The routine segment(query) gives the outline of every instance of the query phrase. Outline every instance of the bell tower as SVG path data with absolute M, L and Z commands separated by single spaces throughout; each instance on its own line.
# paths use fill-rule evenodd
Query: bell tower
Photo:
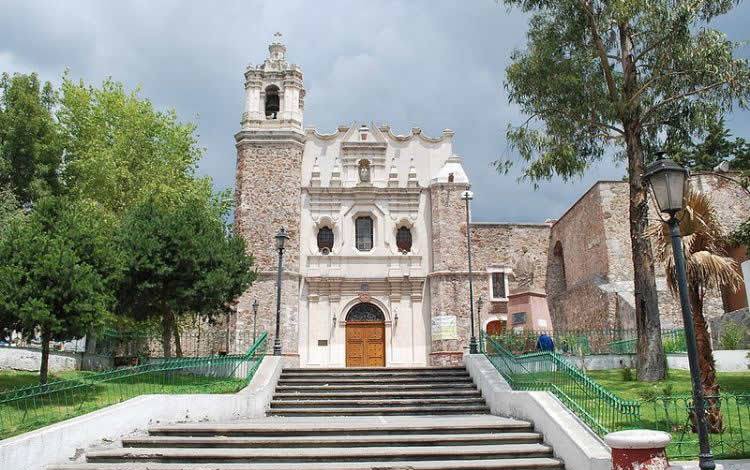
M 249 66 L 245 72 L 245 107 L 242 120 L 242 129 L 276 129 L 285 128 L 302 132 L 305 89 L 303 83 L 303 75 L 301 70 L 298 66 L 288 63 L 286 57 L 286 46 L 281 43 L 281 34 L 276 32 L 274 41 L 268 46 L 269 54 L 264 63 L 256 67 Z
M 274 245 L 274 236 L 283 226 L 290 236 L 285 245 L 283 260 L 284 268 L 282 279 L 281 323 L 282 352 L 289 363 L 298 363 L 298 330 L 300 234 L 302 166 L 305 137 L 302 126 L 305 90 L 301 68 L 287 62 L 286 47 L 281 41 L 281 34 L 277 33 L 268 48 L 269 54 L 263 63 L 257 66 L 249 65 L 245 71 L 245 99 L 240 131 L 235 135 L 237 154 L 235 200 L 235 231 L 246 240 L 247 250 L 254 258 L 254 268 L 259 273 L 252 286 L 238 299 L 234 319 L 234 352 L 244 352 L 252 341 L 254 315 L 252 304 L 257 299 L 257 332 L 267 331 L 272 345 L 275 326 L 275 284 L 278 254 Z

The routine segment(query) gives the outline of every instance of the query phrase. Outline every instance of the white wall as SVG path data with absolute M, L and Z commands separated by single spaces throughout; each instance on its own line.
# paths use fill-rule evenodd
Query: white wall
M 41 363 L 41 350 L 13 347 L 0 347 L 0 370 L 39 371 Z M 59 372 L 80 369 L 81 359 L 81 354 L 51 351 L 49 357 L 49 372 Z
M 11 438 L 0 441 L 0 469 L 44 470 L 50 464 L 66 462 L 82 450 L 106 441 L 115 441 L 138 430 L 144 430 L 150 425 L 182 422 L 221 421 L 264 416 L 282 369 L 281 357 L 266 356 L 249 385 L 239 393 L 223 395 L 192 394 L 188 395 L 145 395 L 90 413 Z

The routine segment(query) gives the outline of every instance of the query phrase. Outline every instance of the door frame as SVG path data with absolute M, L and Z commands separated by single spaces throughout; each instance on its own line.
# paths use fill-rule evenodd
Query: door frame
M 390 344 L 388 339 L 388 335 L 390 328 L 390 322 L 387 316 L 386 311 L 381 304 L 373 299 L 367 299 L 367 302 L 360 299 L 356 299 L 346 307 L 343 324 L 344 328 L 344 340 L 343 344 L 344 360 L 344 366 L 349 368 L 347 351 L 348 345 L 348 336 L 349 328 L 358 325 L 379 325 L 381 329 L 382 333 L 383 362 L 382 366 L 372 366 L 375 367 L 383 367 L 387 366 L 389 356 L 388 351 Z M 366 304 L 375 308 L 378 312 L 382 320 L 350 320 L 357 307 Z

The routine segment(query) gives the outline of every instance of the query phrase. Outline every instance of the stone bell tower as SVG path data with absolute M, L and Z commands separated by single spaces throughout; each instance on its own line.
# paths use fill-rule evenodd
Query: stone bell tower
M 252 340 L 254 315 L 251 304 L 257 299 L 257 332 L 267 331 L 272 342 L 275 328 L 275 276 L 278 256 L 274 246 L 274 236 L 283 226 L 290 234 L 285 246 L 282 292 L 281 334 L 283 354 L 293 363 L 298 359 L 299 246 L 302 162 L 305 138 L 302 126 L 305 90 L 301 68 L 286 61 L 286 45 L 281 43 L 281 35 L 277 33 L 269 48 L 269 55 L 261 65 L 247 67 L 245 74 L 245 104 L 241 122 L 241 130 L 235 135 L 237 155 L 235 205 L 235 230 L 246 240 L 248 252 L 254 257 L 258 277 L 251 287 L 238 300 L 233 324 L 235 352 L 243 352 Z

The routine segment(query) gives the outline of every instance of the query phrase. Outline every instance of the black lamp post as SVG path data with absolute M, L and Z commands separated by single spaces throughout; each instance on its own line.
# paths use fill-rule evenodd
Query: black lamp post
M 478 354 L 478 344 L 475 332 L 473 300 L 473 279 L 471 256 L 470 218 L 470 210 L 469 208 L 470 202 L 473 198 L 473 193 L 468 190 L 461 192 L 461 196 L 466 202 L 466 225 L 467 247 L 468 268 L 469 274 L 469 295 L 470 317 L 471 336 L 469 346 L 469 350 L 470 354 Z
M 256 339 L 257 313 L 257 309 L 258 311 L 259 304 L 257 299 L 254 299 L 253 304 L 252 302 L 253 316 L 253 344 L 255 343 Z
M 281 287 L 282 277 L 282 268 L 284 247 L 285 241 L 289 239 L 287 231 L 282 227 L 275 236 L 275 245 L 278 252 L 277 287 L 276 292 L 276 329 L 274 341 L 273 354 L 275 356 L 280 356 L 282 348 L 280 338 Z
M 688 291 L 686 269 L 679 224 L 676 214 L 683 209 L 684 194 L 687 188 L 688 171 L 673 161 L 663 158 L 664 153 L 659 153 L 660 158 L 646 169 L 644 180 L 651 188 L 660 212 L 667 214 L 669 218 L 664 222 L 668 225 L 670 233 L 685 333 L 692 386 L 693 397 L 700 451 L 699 456 L 699 469 L 704 470 L 712 470 L 716 468 L 710 448 L 709 435 L 706 421 L 704 392 L 701 384 L 694 327 Z

